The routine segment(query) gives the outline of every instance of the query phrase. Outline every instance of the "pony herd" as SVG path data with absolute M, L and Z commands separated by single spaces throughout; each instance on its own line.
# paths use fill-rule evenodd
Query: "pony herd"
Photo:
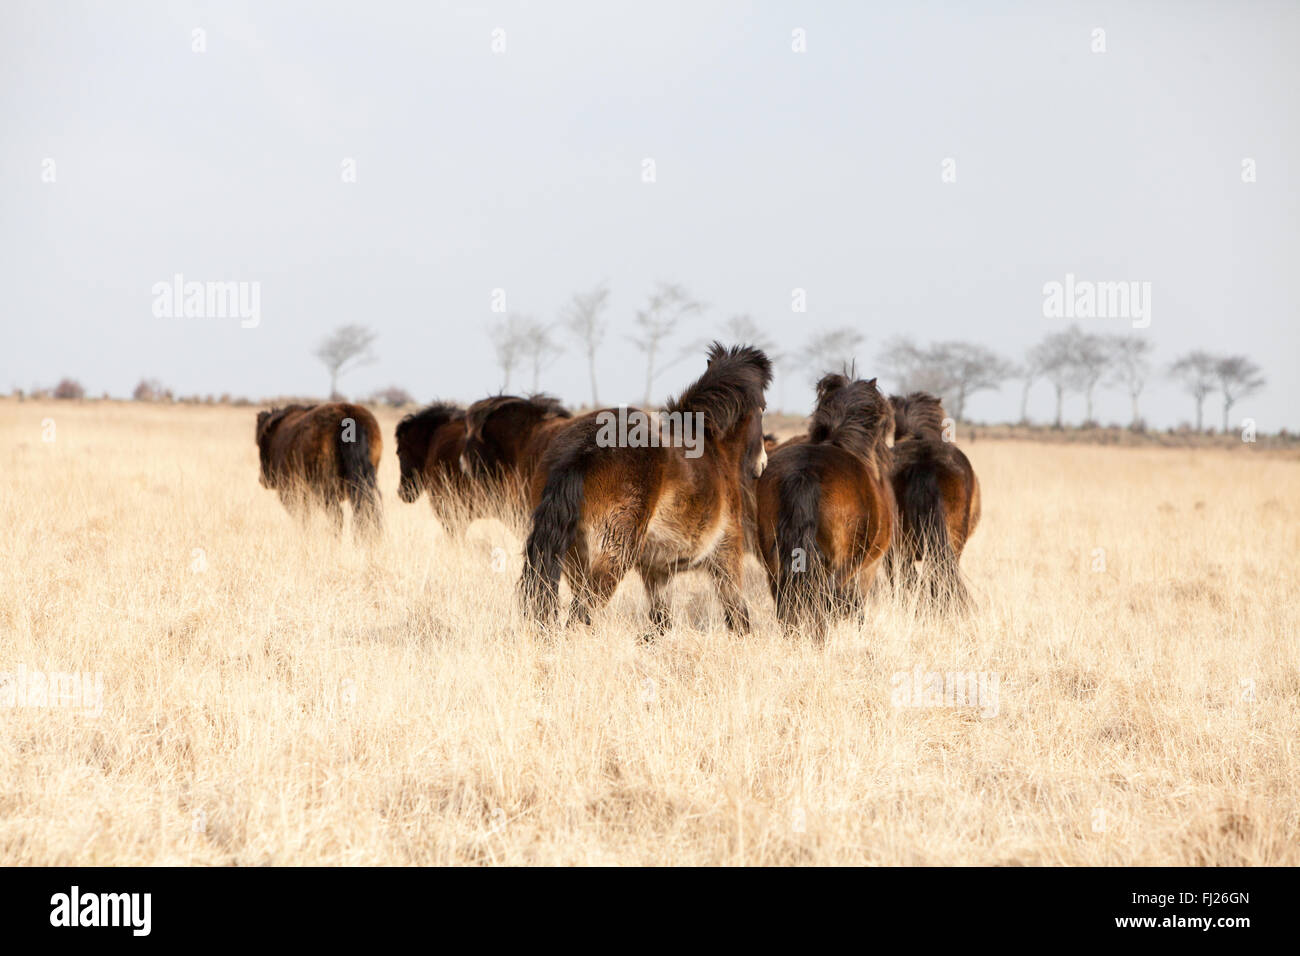
M 888 583 L 938 611 L 961 610 L 971 601 L 958 568 L 962 551 L 980 516 L 979 484 L 967 457 L 943 435 L 945 413 L 938 398 L 921 392 L 888 398 L 870 381 L 831 372 L 820 379 L 808 432 L 779 443 L 763 431 L 764 395 L 773 375 L 770 361 L 759 348 L 712 344 L 702 376 L 656 414 L 643 414 L 654 440 L 611 439 L 606 426 L 620 409 L 602 409 L 575 416 L 551 397 L 496 395 L 467 407 L 439 403 L 402 418 L 395 431 L 401 500 L 411 504 L 427 493 L 439 517 L 451 527 L 491 506 L 530 513 L 519 592 L 526 613 L 543 625 L 559 621 L 561 579 L 569 584 L 568 622 L 589 623 L 629 571 L 636 570 L 648 595 L 651 639 L 672 626 L 667 584 L 678 571 L 697 568 L 710 575 L 729 629 L 747 633 L 752 624 L 741 586 L 746 551 L 762 562 L 782 625 L 822 638 L 830 620 L 862 612 L 867 595 Z M 343 499 L 351 504 L 358 536 L 374 537 L 381 524 L 376 472 L 383 444 L 375 416 L 359 405 L 332 403 L 261 411 L 256 432 L 263 486 L 277 490 L 287 509 L 302 516 L 317 505 L 341 528 Z M 669 426 L 688 417 L 702 426 L 696 445 L 686 448 Z

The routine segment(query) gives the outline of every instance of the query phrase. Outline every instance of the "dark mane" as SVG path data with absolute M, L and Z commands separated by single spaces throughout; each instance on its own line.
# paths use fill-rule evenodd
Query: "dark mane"
M 884 441 L 891 429 L 893 416 L 889 403 L 876 386 L 876 379 L 849 381 L 842 375 L 828 374 L 817 385 L 819 400 L 810 422 L 809 442 L 833 444 L 862 458 L 879 457 L 887 451 Z
M 472 432 L 480 431 L 484 422 L 492 415 L 504 407 L 514 404 L 532 407 L 539 411 L 543 419 L 554 418 L 571 418 L 572 414 L 557 398 L 543 393 L 537 393 L 527 397 L 502 394 L 479 400 L 471 405 L 465 414 L 467 427 Z
M 730 432 L 749 412 L 765 409 L 764 391 L 772 379 L 771 362 L 761 349 L 751 346 L 734 346 L 729 349 L 715 341 L 710 347 L 708 365 L 704 374 L 676 398 L 669 401 L 664 408 L 669 412 L 703 412 L 707 429 L 718 435 Z
M 816 386 L 817 399 L 819 404 L 826 400 L 832 393 L 851 384 L 850 379 L 843 374 L 835 373 L 827 373 L 818 382 Z
M 572 418 L 572 413 L 561 402 L 558 398 L 544 393 L 534 393 L 528 397 L 527 402 L 541 410 L 544 418 Z
M 903 396 L 891 396 L 890 401 L 893 407 L 895 416 L 895 440 L 900 441 L 913 438 L 932 439 L 941 439 L 944 420 L 947 416 L 940 399 L 929 393 L 917 391 Z
M 283 418 L 287 414 L 295 411 L 308 410 L 316 406 L 300 403 L 295 403 L 284 406 L 277 406 L 263 412 L 258 415 L 266 415 L 268 421 L 277 421 Z
M 450 422 L 457 421 L 465 418 L 465 410 L 454 403 L 434 403 L 421 410 L 408 414 L 399 421 L 395 433 L 399 437 L 409 429 L 416 428 L 432 431 Z
M 304 411 L 315 407 L 314 405 L 300 404 L 291 404 L 283 407 L 274 407 L 268 410 L 260 411 L 257 418 L 256 433 L 257 440 L 259 444 L 265 436 L 289 414 L 296 411 Z

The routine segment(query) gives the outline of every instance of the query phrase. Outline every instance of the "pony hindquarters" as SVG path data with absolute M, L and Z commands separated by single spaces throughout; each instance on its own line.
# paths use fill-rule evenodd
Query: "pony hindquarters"
M 964 610 L 971 606 L 971 598 L 960 570 L 960 555 L 978 517 L 978 491 L 973 470 L 960 451 L 947 443 L 930 440 L 912 440 L 901 445 L 891 478 L 898 505 L 900 533 L 891 558 L 896 580 L 906 586 L 919 585 L 926 605 L 940 611 Z M 915 566 L 918 561 L 922 563 L 919 578 Z
M 825 556 L 818 544 L 821 489 L 819 480 L 802 467 L 784 467 L 774 474 L 775 469 L 770 467 L 770 482 L 775 500 L 775 514 L 766 516 L 769 524 L 774 525 L 773 548 L 768 564 L 769 580 L 778 619 L 787 629 L 794 630 L 808 623 L 812 623 L 814 633 L 820 636 L 824 628 L 823 618 L 831 609 Z
M 869 583 L 882 556 L 887 552 L 892 532 L 893 501 L 883 478 L 888 469 L 894 424 L 893 410 L 873 380 L 850 380 L 846 375 L 830 373 L 817 382 L 818 403 L 805 439 L 778 447 L 771 456 L 767 473 L 759 480 L 759 521 L 761 545 L 779 620 L 789 629 L 805 627 L 822 639 L 828 619 L 846 614 L 860 605 L 863 584 Z
M 568 621 L 589 624 L 592 612 L 604 606 L 638 558 L 645 559 L 643 509 L 639 507 L 646 484 L 654 480 L 643 450 L 598 445 L 596 419 L 586 418 L 573 422 L 556 437 L 533 476 L 528 495 L 534 503 L 519 590 L 525 612 L 543 625 L 554 623 L 558 616 L 560 578 L 566 576 L 574 593 Z M 642 567 L 643 577 L 653 600 L 654 569 Z M 594 554 L 589 551 L 589 540 L 596 542 Z
M 259 413 L 255 438 L 259 447 L 262 484 L 277 491 L 287 510 L 304 518 L 313 504 L 323 509 L 336 530 L 341 530 L 343 519 L 341 503 L 345 497 L 353 504 L 354 523 L 360 536 L 371 536 L 380 529 L 380 508 L 375 472 L 383 445 L 377 421 L 367 409 L 343 402 L 309 406 L 297 405 Z
M 548 469 L 539 499 L 532 513 L 531 526 L 525 545 L 525 558 L 519 588 L 526 614 L 543 624 L 553 623 L 557 617 L 560 579 L 568 556 L 578 535 L 584 502 L 586 457 L 578 444 L 561 453 Z
M 382 530 L 382 513 L 377 481 L 377 466 L 382 450 L 382 442 L 377 422 L 363 408 L 340 420 L 337 451 L 340 477 L 345 495 L 352 507 L 354 530 L 358 538 L 369 540 L 376 539 Z
M 863 585 L 874 573 L 878 561 L 887 549 L 891 530 L 889 509 L 862 463 L 836 447 L 812 445 L 775 453 L 768 473 L 759 483 L 760 543 L 779 622 L 789 631 L 805 631 L 818 641 L 824 638 L 829 621 L 848 615 L 861 606 Z
M 742 481 L 762 473 L 765 457 L 761 424 L 764 390 L 770 379 L 770 363 L 762 351 L 751 347 L 726 348 L 714 342 L 705 372 L 646 427 L 610 428 L 613 422 L 630 422 L 629 410 L 604 409 L 567 424 L 548 439 L 529 488 L 534 508 L 519 591 L 530 614 L 547 623 L 557 616 L 559 579 L 566 572 L 575 592 L 572 619 L 589 621 L 591 611 L 604 605 L 628 571 L 637 568 L 648 591 L 653 629 L 660 634 L 670 623 L 665 584 L 678 569 L 702 566 L 713 576 L 730 629 L 743 632 L 749 629 L 749 615 L 740 590 L 745 532 Z

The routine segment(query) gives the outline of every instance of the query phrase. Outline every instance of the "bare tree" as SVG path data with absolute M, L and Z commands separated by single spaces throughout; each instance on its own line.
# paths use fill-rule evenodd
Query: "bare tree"
M 1028 410 L 1028 401 L 1030 390 L 1042 373 L 1035 350 L 1031 348 L 1026 352 L 1024 360 L 1014 369 L 1014 375 L 1021 383 L 1020 415 L 1019 420 L 1022 425 L 1029 425 Z
M 79 382 L 70 378 L 63 378 L 55 387 L 53 391 L 53 397 L 57 399 L 81 399 L 85 397 L 85 390 Z
M 582 343 L 587 358 L 593 406 L 599 407 L 595 359 L 596 353 L 607 332 L 608 322 L 602 317 L 607 307 L 610 292 L 607 284 L 603 282 L 587 293 L 576 293 L 562 314 L 562 320 L 566 329 Z
M 343 374 L 375 361 L 371 348 L 378 334 L 360 324 L 350 324 L 339 327 L 319 344 L 314 354 L 326 367 L 330 377 L 330 400 L 338 399 L 337 381 Z
M 965 420 L 965 406 L 969 397 L 981 391 L 999 389 L 1014 373 L 1014 365 L 984 346 L 962 341 L 939 342 L 928 350 L 931 362 L 938 368 L 944 370 L 944 376 L 951 382 L 949 398 L 954 402 L 952 410 L 956 420 Z
M 509 390 L 511 377 L 525 353 L 528 329 L 525 321 L 514 315 L 509 315 L 493 325 L 490 330 L 490 334 L 498 365 L 503 372 L 502 391 Z
M 1223 429 L 1225 433 L 1229 430 L 1231 409 L 1237 401 L 1260 390 L 1267 383 L 1259 366 L 1244 355 L 1221 357 L 1214 365 L 1214 375 L 1223 396 Z
M 947 376 L 946 370 L 935 366 L 926 350 L 906 337 L 899 336 L 891 339 L 886 343 L 877 358 L 879 365 L 888 370 L 899 392 L 926 391 L 943 400 L 952 383 Z
M 374 404 L 382 404 L 391 407 L 398 408 L 416 403 L 413 397 L 406 389 L 396 385 L 390 385 L 371 394 L 368 401 Z
M 529 361 L 532 372 L 532 392 L 537 393 L 540 389 L 540 374 L 542 369 L 548 365 L 560 354 L 561 350 L 553 335 L 550 327 L 531 317 L 522 317 L 522 354 Z
M 1216 388 L 1216 358 L 1205 352 L 1197 350 L 1185 354 L 1171 364 L 1168 371 L 1169 375 L 1180 383 L 1185 391 L 1193 397 L 1196 405 L 1196 431 L 1203 431 L 1203 403 L 1206 396 Z
M 151 402 L 160 401 L 170 397 L 171 393 L 158 379 L 142 379 L 134 389 L 132 397 L 134 401 Z
M 1095 389 L 1111 364 L 1111 350 L 1108 340 L 1100 335 L 1082 332 L 1074 325 L 1066 332 L 1070 336 L 1071 360 L 1074 366 L 1078 387 L 1085 397 L 1085 425 L 1095 425 L 1093 410 L 1093 398 Z
M 1152 340 L 1140 335 L 1113 335 L 1108 339 L 1113 363 L 1108 381 L 1123 386 L 1131 399 L 1132 417 L 1130 427 L 1134 431 L 1143 427 L 1139 408 L 1139 397 L 1143 390 L 1150 372 L 1149 356 L 1153 348 Z
M 698 314 L 703 310 L 703 304 L 694 299 L 681 285 L 660 281 L 651 295 L 646 308 L 637 312 L 635 321 L 639 331 L 631 337 L 638 348 L 646 354 L 646 377 L 643 404 L 649 407 L 655 378 L 663 369 L 656 369 L 656 361 L 663 343 L 676 329 L 680 321 L 687 316 Z
M 963 341 L 947 341 L 921 347 L 904 337 L 897 337 L 888 342 L 878 359 L 882 366 L 890 369 L 901 392 L 921 391 L 928 392 L 950 404 L 956 419 L 964 419 L 966 403 L 970 396 L 980 391 L 999 388 L 1015 371 L 1014 366 L 986 347 Z
M 814 382 L 827 372 L 849 370 L 853 364 L 856 350 L 866 338 L 850 325 L 812 334 L 801 351 L 802 364 L 809 372 Z
M 1058 429 L 1062 427 L 1064 393 L 1079 388 L 1078 368 L 1074 360 L 1074 337 L 1079 331 L 1075 329 L 1049 334 L 1029 352 L 1029 362 L 1039 375 L 1051 383 L 1056 396 L 1054 427 Z

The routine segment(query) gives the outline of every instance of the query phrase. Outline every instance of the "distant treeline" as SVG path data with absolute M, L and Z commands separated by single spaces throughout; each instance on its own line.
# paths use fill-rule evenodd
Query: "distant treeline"
M 1220 398 L 1222 432 L 1230 430 L 1232 410 L 1267 384 L 1259 366 L 1246 355 L 1213 354 L 1195 348 L 1161 364 L 1154 360 L 1154 343 L 1142 329 L 1127 333 L 1091 333 L 1076 325 L 1048 334 L 1016 360 L 972 341 L 946 340 L 922 344 L 903 336 L 886 341 L 869 368 L 857 360 L 866 336 L 849 325 L 811 333 L 800 348 L 783 351 L 750 315 L 731 315 L 709 334 L 700 334 L 705 305 L 679 284 L 659 281 L 634 316 L 626 336 L 645 357 L 643 406 L 651 408 L 659 376 L 680 362 L 700 354 L 711 338 L 761 347 L 780 373 L 769 408 L 786 407 L 786 385 L 790 380 L 813 382 L 827 371 L 856 368 L 857 373 L 877 377 L 895 392 L 925 391 L 939 397 L 958 421 L 965 421 L 969 398 L 981 392 L 999 390 L 1011 382 L 1021 386 L 1019 424 L 1030 424 L 1029 403 L 1033 386 L 1046 381 L 1054 397 L 1053 428 L 1063 428 L 1065 398 L 1074 393 L 1084 398 L 1083 428 L 1095 427 L 1094 400 L 1100 389 L 1118 389 L 1131 400 L 1129 430 L 1146 430 L 1139 401 L 1148 383 L 1159 376 L 1174 382 L 1193 399 L 1195 431 L 1205 432 L 1204 401 L 1214 394 Z M 499 390 L 507 392 L 520 371 L 529 373 L 532 394 L 542 390 L 542 374 L 563 352 L 564 339 L 577 346 L 587 365 L 592 407 L 600 407 L 597 379 L 600 351 L 611 330 L 608 284 L 572 296 L 552 323 L 505 310 L 503 292 L 498 303 L 503 317 L 487 329 L 501 377 Z M 327 370 L 330 397 L 338 399 L 338 380 L 352 370 L 378 361 L 372 348 L 379 334 L 363 325 L 351 324 L 335 329 L 312 350 Z M 155 378 L 139 382 L 132 396 L 136 401 L 252 404 L 248 399 L 227 395 L 178 397 Z M 394 384 L 360 400 L 398 408 L 415 403 L 410 392 Z M 80 383 L 66 378 L 52 389 L 32 389 L 31 397 L 84 398 Z M 796 290 L 791 309 L 799 313 L 802 290 Z M 688 328 L 695 333 L 687 340 L 681 333 Z M 1238 427 L 1253 427 L 1248 416 Z

